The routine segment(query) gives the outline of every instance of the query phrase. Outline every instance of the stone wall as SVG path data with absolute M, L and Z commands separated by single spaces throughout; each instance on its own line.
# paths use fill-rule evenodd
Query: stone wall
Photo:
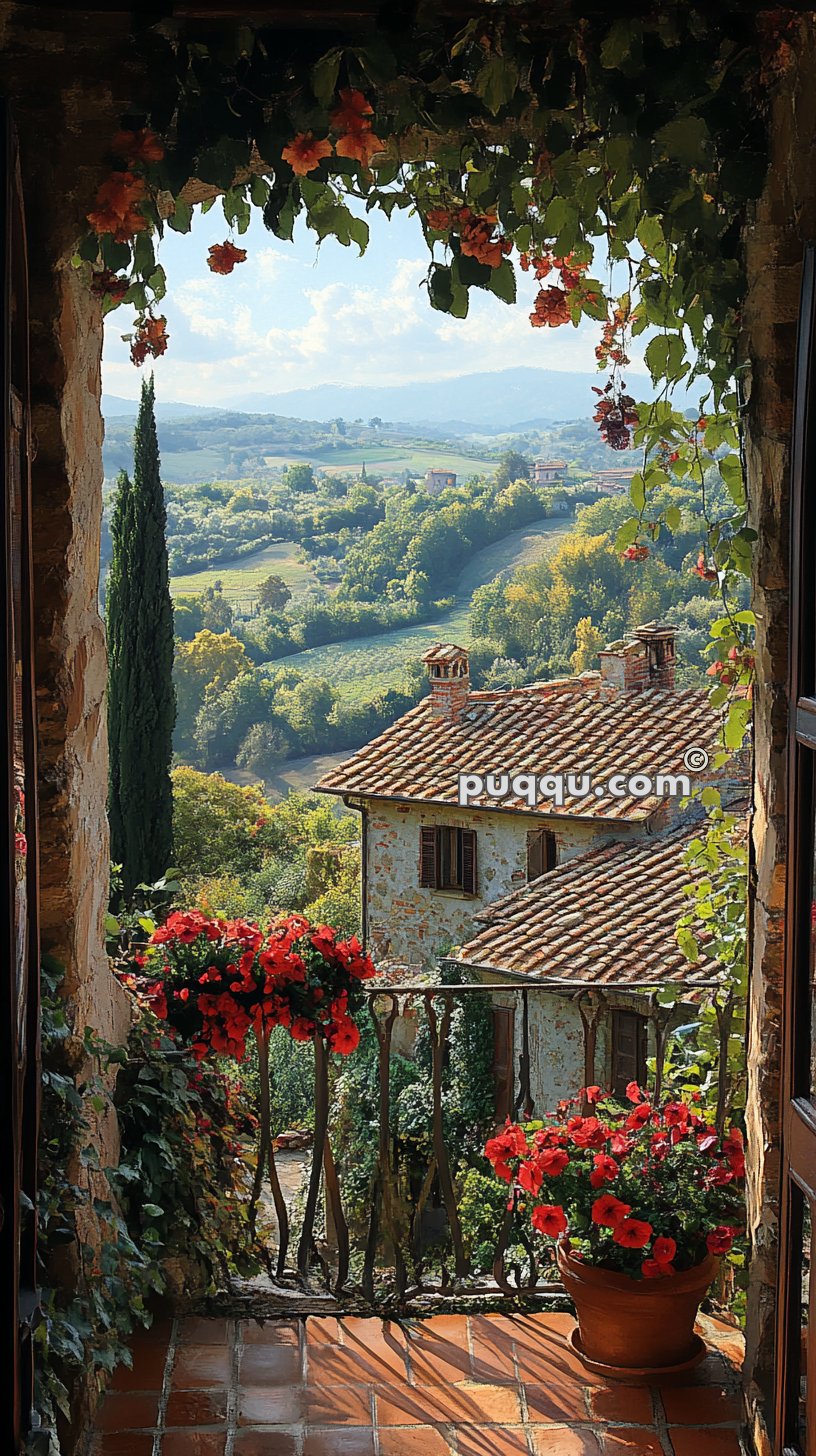
M 757 682 L 755 704 L 755 792 L 752 839 L 754 881 L 750 1018 L 748 1052 L 749 1227 L 752 1245 L 747 1337 L 746 1384 L 758 1452 L 767 1450 L 765 1424 L 770 1419 L 773 1376 L 779 1170 L 779 1086 L 785 878 L 788 585 L 789 481 L 794 362 L 803 244 L 816 238 L 816 179 L 812 151 L 816 125 L 816 17 L 811 11 L 800 18 L 800 35 L 791 48 L 789 67 L 779 80 L 770 118 L 770 165 L 766 186 L 744 238 L 749 287 L 744 312 L 745 350 L 748 360 L 747 464 L 752 523 L 759 535 L 755 556 L 753 588 L 757 622 Z

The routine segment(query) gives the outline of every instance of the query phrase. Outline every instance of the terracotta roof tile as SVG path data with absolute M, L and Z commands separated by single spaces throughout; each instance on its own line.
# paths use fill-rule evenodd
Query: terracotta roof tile
M 472 692 L 458 719 L 434 717 L 429 696 L 316 784 L 319 792 L 456 805 L 459 773 L 590 774 L 596 783 L 614 773 L 675 774 L 686 772 L 682 758 L 688 748 L 703 748 L 712 756 L 721 746 L 719 717 L 710 709 L 706 691 L 645 689 L 633 693 L 602 690 L 597 673 L 506 691 Z M 562 808 L 543 800 L 532 811 L 524 799 L 511 795 L 500 801 L 483 796 L 472 801 L 471 806 L 616 821 L 634 821 L 649 818 L 663 800 L 659 798 L 600 798 L 593 794 L 565 799 Z
M 662 837 L 647 837 L 636 844 L 620 842 L 575 858 L 491 905 L 476 918 L 484 928 L 462 948 L 456 959 L 460 963 L 522 977 L 624 987 L 675 981 L 694 988 L 716 979 L 717 963 L 703 953 L 698 962 L 689 963 L 677 945 L 674 928 L 690 902 L 683 889 L 693 877 L 682 858 L 690 842 L 705 826 L 704 822 L 682 827 Z M 702 924 L 697 932 L 698 942 L 705 943 L 706 934 Z

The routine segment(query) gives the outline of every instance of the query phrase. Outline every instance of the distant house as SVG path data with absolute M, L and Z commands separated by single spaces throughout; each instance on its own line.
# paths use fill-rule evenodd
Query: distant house
M 540 1114 L 580 1087 L 596 1084 L 622 1094 L 629 1081 L 645 1082 L 647 1059 L 656 1055 L 658 1037 L 673 1022 L 693 1019 L 698 994 L 717 981 L 718 966 L 703 950 L 697 962 L 689 963 L 676 944 L 675 926 L 690 902 L 683 889 L 693 877 L 683 859 L 697 826 L 683 825 L 661 836 L 611 844 L 574 859 L 503 898 L 479 914 L 476 934 L 456 955 L 453 964 L 494 985 L 499 981 L 528 984 L 528 1043 L 531 1097 Z M 512 1067 L 518 1067 L 524 1036 L 517 993 L 493 992 L 497 1115 L 510 1113 Z M 683 988 L 670 1014 L 655 1005 L 652 992 L 668 982 Z M 707 937 L 702 924 L 696 935 L 703 948 Z
M 364 932 L 372 953 L 419 963 L 443 946 L 471 943 L 483 911 L 523 885 L 615 840 L 632 850 L 649 835 L 667 831 L 678 820 L 679 800 L 666 795 L 599 797 L 596 790 L 530 804 L 524 792 L 499 794 L 502 775 L 589 774 L 595 784 L 613 774 L 674 775 L 686 773 L 683 758 L 690 746 L 716 754 L 721 727 L 704 690 L 675 689 L 675 629 L 652 623 L 640 628 L 631 639 L 613 644 L 600 655 L 601 671 L 505 691 L 470 691 L 468 653 L 454 644 L 440 644 L 425 655 L 431 694 L 387 730 L 318 781 L 317 790 L 339 796 L 362 815 L 362 891 Z M 460 773 L 500 776 L 462 804 Z
M 608 495 L 627 493 L 635 471 L 634 465 L 626 468 L 595 471 L 592 476 L 587 478 L 583 483 L 586 488 L 593 489 Z
M 455 487 L 457 480 L 457 474 L 450 470 L 439 468 L 431 468 L 426 473 L 424 479 L 425 488 L 431 494 L 437 494 L 447 488 Z
M 533 481 L 535 485 L 552 485 L 564 483 L 567 466 L 564 460 L 547 460 L 539 459 L 534 462 L 533 471 Z

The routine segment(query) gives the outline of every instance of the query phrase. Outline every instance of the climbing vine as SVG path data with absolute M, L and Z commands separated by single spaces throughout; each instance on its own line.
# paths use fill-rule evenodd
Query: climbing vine
M 747 14 L 736 1 L 703 7 L 661 6 L 643 17 L 595 16 L 503 0 L 478 11 L 459 29 L 427 5 L 410 24 L 387 17 L 359 44 L 329 46 L 321 34 L 289 33 L 243 25 L 198 28 L 169 20 L 142 33 L 148 93 L 111 143 L 111 172 L 87 211 L 91 228 L 74 258 L 107 311 L 125 303 L 136 312 L 130 352 L 136 365 L 168 349 L 167 319 L 159 310 L 168 284 L 159 256 L 164 228 L 189 232 L 195 209 L 208 210 L 219 195 L 228 237 L 208 250 L 211 271 L 226 275 L 247 259 L 237 242 L 257 209 L 270 232 L 288 241 L 300 217 L 319 242 L 330 236 L 363 252 L 370 237 L 366 214 L 406 209 L 416 216 L 430 254 L 425 284 L 431 307 L 464 319 L 473 289 L 484 289 L 510 305 L 528 292 L 532 327 L 556 328 L 596 321 L 598 366 L 607 373 L 595 394 L 594 417 L 609 447 L 643 452 L 630 489 L 634 514 L 618 536 L 618 549 L 633 563 L 644 559 L 661 531 L 678 528 L 677 511 L 657 508 L 655 495 L 673 476 L 699 482 L 703 534 L 698 573 L 724 601 L 712 666 L 714 706 L 727 708 L 726 748 L 741 737 L 746 722 L 752 621 L 736 605 L 752 551 L 739 449 L 738 345 L 743 278 L 739 242 L 747 207 L 762 187 L 765 170 L 765 107 L 769 89 L 790 57 L 796 19 L 792 11 Z M 633 340 L 642 335 L 655 396 L 638 404 L 624 378 Z M 706 483 L 712 471 L 723 478 L 734 512 L 714 522 L 706 510 Z M 678 384 L 700 401 L 696 421 L 671 405 Z

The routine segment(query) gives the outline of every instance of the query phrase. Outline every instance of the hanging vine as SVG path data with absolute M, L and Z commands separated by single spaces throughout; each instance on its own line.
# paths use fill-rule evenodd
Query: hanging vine
M 161 304 L 168 283 L 157 253 L 165 227 L 188 233 L 196 207 L 207 210 L 219 194 L 228 236 L 208 251 L 211 271 L 226 275 L 247 258 L 234 239 L 246 233 L 254 208 L 276 237 L 289 241 L 300 217 L 319 242 L 328 237 L 364 252 L 370 234 L 364 213 L 406 210 L 417 216 L 430 255 L 425 286 L 431 307 L 464 319 L 473 289 L 484 289 L 510 305 L 531 285 L 531 326 L 551 329 L 596 321 L 598 366 L 609 374 L 595 393 L 594 418 L 609 447 L 641 451 L 630 489 L 634 514 L 618 534 L 617 547 L 633 564 L 645 559 L 660 532 L 680 526 L 678 509 L 660 506 L 660 492 L 674 479 L 698 481 L 704 535 L 697 572 L 724 604 L 715 632 L 712 702 L 725 710 L 725 751 L 741 740 L 749 715 L 752 617 L 737 609 L 738 582 L 748 571 L 752 545 L 739 451 L 738 344 L 743 285 L 739 238 L 747 207 L 765 180 L 765 96 L 789 56 L 795 16 L 783 11 L 756 17 L 735 2 L 706 7 L 668 6 L 643 17 L 584 18 L 567 8 L 548 16 L 537 6 L 502 0 L 479 11 L 458 31 L 427 6 L 409 25 L 387 17 L 362 44 L 325 47 L 325 39 L 241 25 L 202 29 L 167 20 L 142 36 L 152 93 L 111 143 L 112 170 L 89 209 L 90 230 L 74 259 L 108 310 L 127 304 L 136 312 L 130 352 L 136 365 L 166 352 L 169 338 Z M 648 332 L 644 356 L 656 391 L 652 402 L 638 405 L 624 376 L 633 340 Z M 723 481 L 734 510 L 714 521 L 706 510 L 706 483 L 712 472 Z M 672 406 L 673 390 L 698 385 L 697 419 Z

